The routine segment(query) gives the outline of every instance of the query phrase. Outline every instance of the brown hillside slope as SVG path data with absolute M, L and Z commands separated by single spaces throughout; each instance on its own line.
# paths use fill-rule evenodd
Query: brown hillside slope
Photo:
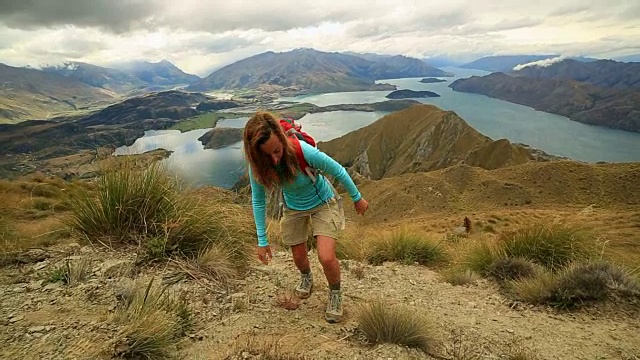
M 551 161 L 549 162 L 532 162 L 506 168 L 490 170 L 464 165 L 459 165 L 436 171 L 424 173 L 412 173 L 375 181 L 368 181 L 360 185 L 360 189 L 371 205 L 367 215 L 361 221 L 374 223 L 397 220 L 407 217 L 416 217 L 459 212 L 496 209 L 507 210 L 540 208 L 575 207 L 585 207 L 591 205 L 614 208 L 640 208 L 640 163 L 600 164 L 587 164 L 571 161 Z
M 539 158 L 532 150 L 511 143 L 505 139 L 494 141 L 478 132 L 452 111 L 445 111 L 431 105 L 419 104 L 406 109 L 389 114 L 368 126 L 331 141 L 319 144 L 319 148 L 346 166 L 371 179 L 396 176 L 404 173 L 436 170 L 462 163 L 489 169 L 525 163 Z
M 106 90 L 93 87 L 70 78 L 33 69 L 19 68 L 0 64 L 0 123 L 15 123 L 31 119 L 47 119 L 65 112 L 85 109 L 89 106 L 109 103 L 113 101 L 116 95 Z

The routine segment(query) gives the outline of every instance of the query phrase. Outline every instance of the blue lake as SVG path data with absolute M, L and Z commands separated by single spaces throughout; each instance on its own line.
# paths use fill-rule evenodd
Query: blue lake
M 587 162 L 621 162 L 640 161 L 640 134 L 587 125 L 572 121 L 564 117 L 535 110 L 531 108 L 484 96 L 453 91 L 447 86 L 457 78 L 489 74 L 481 71 L 453 68 L 444 68 L 457 76 L 443 83 L 425 84 L 419 82 L 420 78 L 382 80 L 378 82 L 396 84 L 399 89 L 428 90 L 438 93 L 442 97 L 415 99 L 425 103 L 433 104 L 443 109 L 454 111 L 478 131 L 494 139 L 506 138 L 513 142 L 524 143 L 549 153 Z M 117 149 L 116 154 L 137 153 L 162 148 L 174 151 L 170 158 L 165 160 L 168 165 L 194 186 L 209 185 L 231 187 L 245 170 L 240 142 L 221 149 L 205 149 L 197 139 L 209 129 L 203 129 L 182 133 L 175 131 L 149 131 L 131 146 Z M 326 113 L 309 114 L 299 120 L 304 129 L 320 141 L 331 140 L 370 124 L 386 114 L 382 112 L 357 112 L 338 111 Z M 284 101 L 309 102 L 321 106 L 350 103 L 367 103 L 384 101 L 389 91 L 365 91 L 322 94 L 279 99 Z M 248 118 L 220 120 L 217 126 L 242 128 Z

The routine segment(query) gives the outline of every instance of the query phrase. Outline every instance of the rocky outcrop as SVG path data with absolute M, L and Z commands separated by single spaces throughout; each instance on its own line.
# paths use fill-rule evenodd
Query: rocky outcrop
M 397 90 L 392 92 L 384 97 L 391 99 L 398 99 L 419 98 L 440 97 L 440 95 L 436 93 L 429 91 L 417 91 L 405 89 L 401 90 Z
M 216 149 L 231 145 L 238 142 L 242 140 L 243 134 L 244 129 L 240 128 L 214 128 L 203 135 L 198 139 L 204 146 L 205 149 Z
M 435 78 L 424 78 L 419 81 L 419 82 L 424 83 L 437 83 L 446 82 L 447 80 Z

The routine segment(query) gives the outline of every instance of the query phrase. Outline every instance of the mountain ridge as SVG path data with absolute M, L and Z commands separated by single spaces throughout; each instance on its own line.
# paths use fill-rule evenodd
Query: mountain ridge
M 604 126 L 629 131 L 640 132 L 640 91 L 633 89 L 619 89 L 599 87 L 591 84 L 567 79 L 543 78 L 535 78 L 524 76 L 512 76 L 502 73 L 493 73 L 482 77 L 475 76 L 465 79 L 458 79 L 448 86 L 457 91 L 476 93 L 535 108 L 535 109 L 565 116 L 572 120 L 592 125 Z
M 82 62 L 66 62 L 61 65 L 55 66 L 47 66 L 42 68 L 42 71 L 52 73 L 71 78 L 86 84 L 97 88 L 101 88 L 112 91 L 116 93 L 126 93 L 135 90 L 140 90 L 149 85 L 140 79 L 131 74 L 120 70 L 108 68 Z
M 339 162 L 366 178 L 377 179 L 396 176 L 404 173 L 430 171 L 458 164 L 466 164 L 491 169 L 534 161 L 556 158 L 540 152 L 537 153 L 526 147 L 512 144 L 505 139 L 494 141 L 471 127 L 453 111 L 445 111 L 433 105 L 418 104 L 385 116 L 370 125 L 333 140 L 319 143 L 318 147 Z
M 389 56 L 375 55 L 378 61 L 371 61 L 358 56 L 336 52 L 324 52 L 311 49 L 296 49 L 291 51 L 278 53 L 269 51 L 246 58 L 217 70 L 199 82 L 189 86 L 187 90 L 200 91 L 223 89 L 255 88 L 266 84 L 303 93 L 316 93 L 346 91 L 377 90 L 395 90 L 395 86 L 384 84 L 376 84 L 376 80 L 406 76 L 442 76 L 448 74 L 438 69 L 434 68 L 419 60 L 400 56 Z
M 536 78 L 569 79 L 602 87 L 620 89 L 625 89 L 630 88 L 640 90 L 640 63 L 627 63 L 610 60 L 600 60 L 589 62 L 582 62 L 571 59 L 566 59 L 544 66 L 527 66 L 515 72 L 518 75 Z

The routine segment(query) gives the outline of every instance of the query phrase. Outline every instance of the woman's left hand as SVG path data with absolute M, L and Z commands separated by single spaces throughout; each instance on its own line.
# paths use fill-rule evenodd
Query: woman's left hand
M 357 214 L 362 215 L 367 211 L 368 207 L 368 202 L 363 198 L 361 198 L 361 199 L 354 203 L 355 209 Z

